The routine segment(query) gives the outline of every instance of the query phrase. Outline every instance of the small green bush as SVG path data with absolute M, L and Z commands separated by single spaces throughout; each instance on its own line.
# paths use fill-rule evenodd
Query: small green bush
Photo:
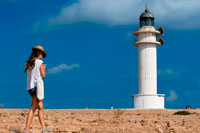
M 178 111 L 173 114 L 174 115 L 188 115 L 193 114 L 188 111 Z

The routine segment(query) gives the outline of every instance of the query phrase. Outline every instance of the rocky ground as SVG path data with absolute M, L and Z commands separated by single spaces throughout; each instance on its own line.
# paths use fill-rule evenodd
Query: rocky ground
M 44 113 L 45 113 L 45 119 L 46 125 L 50 125 L 54 128 L 49 132 L 54 133 L 114 133 L 173 133 L 200 133 L 200 109 L 194 109 L 186 110 L 193 114 L 187 115 L 172 115 L 176 112 L 181 110 L 144 110 L 122 109 L 115 109 L 111 110 L 107 109 L 52 109 L 46 109 Z M 0 133 L 18 133 L 23 132 L 25 125 L 26 118 L 28 114 L 28 109 L 0 109 Z M 35 133 L 40 133 L 40 126 L 39 121 L 37 115 L 39 114 L 36 112 L 32 123 L 31 130 Z

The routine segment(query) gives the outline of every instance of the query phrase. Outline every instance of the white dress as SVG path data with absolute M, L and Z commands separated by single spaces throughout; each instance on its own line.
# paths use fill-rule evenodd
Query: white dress
M 25 89 L 29 90 L 34 88 L 37 87 L 37 80 L 41 80 L 40 79 L 42 80 L 42 77 L 40 71 L 40 67 L 43 62 L 42 60 L 38 59 L 35 60 L 35 65 L 33 69 L 30 71 L 28 69 L 27 76 L 27 88 Z

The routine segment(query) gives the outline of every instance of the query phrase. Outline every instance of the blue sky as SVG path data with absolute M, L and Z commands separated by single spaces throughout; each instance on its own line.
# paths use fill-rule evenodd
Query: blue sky
M 157 48 L 158 52 L 158 93 L 162 94 L 166 94 L 165 105 L 166 108 L 184 108 L 186 104 L 195 107 L 200 107 L 199 101 L 200 87 L 200 51 L 200 42 L 199 38 L 200 32 L 200 23 L 199 8 L 200 2 L 197 0 L 172 0 L 160 1 L 152 0 L 150 4 L 148 0 L 52 0 L 0 0 L 0 30 L 1 50 L 0 55 L 1 59 L 0 66 L 0 87 L 1 91 L 0 96 L 0 104 L 7 108 L 29 108 L 31 102 L 31 98 L 26 90 L 26 74 L 24 74 L 24 65 L 31 52 L 31 47 L 38 45 L 43 45 L 48 55 L 44 61 L 47 65 L 47 76 L 45 80 L 45 98 L 44 102 L 45 108 L 84 108 L 86 104 L 91 108 L 109 108 L 111 104 L 116 108 L 133 108 L 133 99 L 130 95 L 138 93 L 138 74 L 137 47 L 133 46 L 134 38 L 131 33 L 139 26 L 139 16 L 144 10 L 145 5 L 148 4 L 149 9 L 155 17 L 155 28 L 162 26 L 165 30 L 165 44 Z

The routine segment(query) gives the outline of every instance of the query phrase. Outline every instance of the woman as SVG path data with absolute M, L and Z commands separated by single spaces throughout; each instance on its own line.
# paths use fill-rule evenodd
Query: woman
M 35 110 L 38 108 L 38 115 L 39 119 L 42 129 L 42 133 L 46 133 L 45 132 L 50 130 L 52 128 L 50 127 L 46 127 L 45 125 L 43 111 L 43 100 L 38 100 L 36 95 L 37 87 L 37 80 L 40 79 L 45 78 L 46 76 L 46 71 L 45 73 L 46 65 L 44 65 L 42 60 L 41 59 L 46 57 L 47 55 L 42 46 L 36 46 L 32 48 L 32 53 L 30 57 L 26 63 L 25 68 L 25 74 L 27 71 L 27 89 L 32 98 L 32 103 L 29 111 L 29 115 L 27 116 L 26 127 L 24 131 L 24 133 L 30 133 L 29 129 L 34 115 Z

